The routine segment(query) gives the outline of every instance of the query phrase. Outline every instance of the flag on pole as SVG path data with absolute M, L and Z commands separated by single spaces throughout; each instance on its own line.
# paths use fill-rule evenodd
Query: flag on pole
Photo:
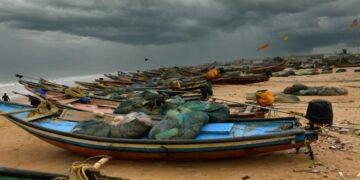
M 288 41 L 289 38 L 288 35 L 284 35 L 283 39 L 284 41 Z
M 264 44 L 258 48 L 257 47 L 257 51 L 259 51 L 263 49 L 269 48 L 269 44 L 267 43 Z
M 353 29 L 357 28 L 358 24 L 358 20 L 356 19 L 354 19 L 351 24 L 351 29 Z

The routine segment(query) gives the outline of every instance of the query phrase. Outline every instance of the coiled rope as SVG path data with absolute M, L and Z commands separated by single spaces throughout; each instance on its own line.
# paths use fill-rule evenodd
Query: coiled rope
M 59 177 L 52 179 L 55 180 L 128 180 L 127 178 L 115 177 L 111 177 L 106 175 L 99 170 L 101 166 L 105 164 L 107 161 L 111 159 L 111 157 L 109 156 L 99 155 L 101 156 L 97 156 L 91 157 L 83 161 L 77 161 L 73 163 L 69 172 L 69 177 Z M 94 159 L 97 158 L 102 158 L 93 165 L 89 164 L 88 161 Z

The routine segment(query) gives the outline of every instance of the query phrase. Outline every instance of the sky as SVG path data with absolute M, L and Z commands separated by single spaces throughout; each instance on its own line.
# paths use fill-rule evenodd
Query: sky
M 243 0 L 239 1 L 227 0 L 0 0 L 0 82 L 2 77 L 6 79 L 16 73 L 23 73 L 39 77 L 71 76 L 81 74 L 91 74 L 103 72 L 114 72 L 118 70 L 131 70 L 155 68 L 161 66 L 185 65 L 216 61 L 227 61 L 243 58 L 257 58 L 314 53 L 331 53 L 346 48 L 352 51 L 356 51 L 360 37 L 358 28 L 350 30 L 351 21 L 360 17 L 360 0 Z M 261 51 L 255 51 L 258 47 L 267 42 L 271 47 Z M 284 35 L 290 36 L 288 41 L 283 40 Z M 147 62 L 143 61 L 145 57 L 151 60 Z

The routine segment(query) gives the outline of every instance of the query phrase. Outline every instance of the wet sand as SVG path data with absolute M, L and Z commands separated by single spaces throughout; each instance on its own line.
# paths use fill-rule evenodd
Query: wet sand
M 196 162 L 161 162 L 112 160 L 105 165 L 103 169 L 107 174 L 137 179 L 241 179 L 248 176 L 252 179 L 341 179 L 339 172 L 343 174 L 345 179 L 357 179 L 356 175 L 360 172 L 360 137 L 353 133 L 341 134 L 335 131 L 328 131 L 326 136 L 321 136 L 319 141 L 312 145 L 320 173 L 294 172 L 300 170 L 308 170 L 312 163 L 306 153 L 307 149 L 302 149 L 297 155 L 294 150 L 290 150 L 236 159 Z M 215 97 L 244 102 L 246 94 L 262 89 L 268 89 L 274 92 L 280 92 L 286 87 L 296 82 L 302 82 L 310 86 L 335 86 L 348 88 L 349 94 L 345 96 L 322 97 L 316 96 L 300 97 L 301 102 L 294 104 L 275 104 L 275 107 L 285 110 L 291 110 L 306 113 L 307 102 L 313 99 L 328 99 L 333 103 L 334 117 L 334 123 L 339 125 L 360 128 L 360 125 L 344 125 L 345 119 L 356 124 L 360 123 L 360 73 L 347 72 L 312 76 L 280 77 L 273 78 L 268 82 L 259 83 L 245 86 L 240 85 L 214 86 Z M 87 157 L 64 150 L 46 143 L 31 135 L 13 124 L 1 116 L 0 121 L 0 166 L 61 173 L 66 173 L 72 162 L 86 159 Z M 334 139 L 339 138 L 340 142 L 334 143 Z M 331 146 L 342 147 L 331 150 Z M 286 116 L 283 114 L 275 114 L 279 116 Z M 347 86 L 359 86 L 359 87 L 345 87 Z

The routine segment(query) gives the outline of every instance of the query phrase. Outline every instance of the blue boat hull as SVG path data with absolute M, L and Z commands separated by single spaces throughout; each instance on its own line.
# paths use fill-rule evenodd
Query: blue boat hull
M 81 135 L 70 132 L 72 122 L 57 120 L 51 117 L 31 122 L 23 120 L 24 114 L 19 113 L 14 115 L 9 116 L 11 121 L 23 129 L 45 141 L 58 147 L 82 154 L 89 155 L 109 155 L 115 158 L 134 160 L 173 160 L 177 161 L 200 160 L 220 159 L 240 157 L 249 155 L 302 147 L 311 142 L 317 140 L 318 135 L 316 131 L 307 131 L 299 127 L 296 127 L 286 130 L 273 131 L 273 129 L 265 130 L 270 128 L 269 124 L 273 125 L 291 123 L 295 126 L 299 121 L 295 118 L 259 119 L 249 119 L 242 122 L 234 123 L 241 125 L 251 125 L 256 128 L 249 128 L 245 131 L 231 131 L 229 135 L 225 136 L 222 133 L 218 134 L 212 134 L 211 138 L 200 139 L 202 138 L 187 140 L 164 140 L 107 138 Z M 245 135 L 229 136 L 240 132 Z M 198 136 L 209 134 L 207 130 Z M 61 124 L 58 126 L 54 125 Z

